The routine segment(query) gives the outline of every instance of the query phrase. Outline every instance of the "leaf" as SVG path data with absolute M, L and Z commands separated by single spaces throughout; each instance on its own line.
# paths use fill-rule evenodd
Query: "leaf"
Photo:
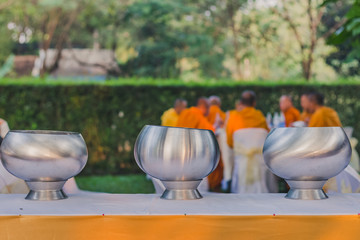
M 360 48 L 356 49 L 355 49 L 350 52 L 347 57 L 345 61 L 346 62 L 350 62 L 355 59 L 359 59 L 360 57 Z
M 328 5 L 328 4 L 337 2 L 339 0 L 326 0 L 319 6 L 322 7 Z
M 355 26 L 359 25 L 360 21 L 360 18 L 355 18 L 357 19 L 354 19 L 348 22 L 347 27 L 346 25 L 346 30 L 349 31 L 351 31 Z
M 360 3 L 359 5 L 355 5 L 355 3 L 351 9 L 350 9 L 346 15 L 346 16 L 348 19 L 352 19 L 358 17 L 360 17 Z
M 355 36 L 360 35 L 360 23 L 356 28 L 352 29 L 352 36 Z
M 351 37 L 351 32 L 345 30 L 345 29 L 340 32 L 341 33 L 331 35 L 327 40 L 328 43 L 331 44 L 336 45 L 340 44 L 344 42 L 350 37 Z

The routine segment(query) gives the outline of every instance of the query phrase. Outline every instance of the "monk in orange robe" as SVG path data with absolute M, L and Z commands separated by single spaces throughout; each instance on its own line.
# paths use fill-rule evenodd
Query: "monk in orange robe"
M 237 110 L 233 110 L 229 112 L 229 115 L 226 128 L 228 145 L 232 148 L 233 146 L 233 133 L 239 129 L 248 128 L 263 128 L 269 131 L 266 120 L 266 119 L 260 110 L 255 109 L 256 101 L 256 94 L 252 91 L 246 91 L 242 93 L 240 105 Z
M 163 113 L 163 114 L 161 117 L 161 124 L 162 126 L 166 126 L 175 127 L 177 124 L 178 118 L 181 112 L 185 109 L 187 105 L 187 101 L 179 98 L 175 100 L 174 107 L 169 109 Z
M 292 99 L 291 97 L 287 95 L 282 95 L 279 102 L 280 109 L 284 115 L 285 119 L 285 126 L 288 127 L 292 126 L 292 123 L 300 120 L 300 112 L 293 106 Z
M 209 104 L 207 98 L 203 97 L 199 98 L 197 102 L 197 106 L 191 107 L 186 109 L 182 111 L 178 119 L 176 127 L 183 127 L 190 128 L 205 129 L 215 131 L 215 129 L 211 123 L 210 123 L 206 117 L 208 115 L 209 111 Z
M 209 113 L 207 117 L 208 121 L 214 126 L 215 125 L 221 127 L 225 121 L 226 115 L 221 109 L 221 101 L 219 97 L 217 96 L 212 96 L 210 97 L 209 98 L 210 106 Z
M 300 104 L 303 110 L 303 111 L 300 116 L 300 121 L 306 122 L 305 123 L 307 126 L 309 122 L 312 114 L 309 112 L 309 108 L 310 102 L 308 96 L 310 94 L 306 93 L 302 95 L 300 100 Z
M 235 105 L 235 109 L 231 110 L 230 110 L 226 113 L 225 124 L 227 127 L 228 120 L 230 115 L 233 115 L 237 112 L 239 112 L 245 107 L 241 104 L 240 100 L 236 100 Z M 242 121 L 237 121 L 235 122 L 239 123 Z
M 211 130 L 215 132 L 214 126 L 208 121 L 207 116 L 209 112 L 209 102 L 207 98 L 203 97 L 198 99 L 196 107 L 191 107 L 182 111 L 180 115 L 177 123 L 177 127 L 181 127 L 194 128 Z M 221 158 L 217 167 L 208 177 L 208 182 L 210 191 L 220 191 L 221 181 L 223 177 L 223 167 Z
M 335 110 L 329 107 L 324 106 L 324 97 L 322 94 L 318 93 L 312 93 L 308 95 L 308 97 L 310 102 L 309 107 L 309 112 L 313 114 L 312 115 L 309 122 L 309 127 L 341 127 L 342 125 L 338 115 Z

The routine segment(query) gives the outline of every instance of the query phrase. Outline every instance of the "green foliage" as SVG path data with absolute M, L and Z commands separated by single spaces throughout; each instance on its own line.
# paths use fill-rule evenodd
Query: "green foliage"
M 77 176 L 76 181 L 80 189 L 88 191 L 100 192 L 113 193 L 122 193 L 126 194 L 143 193 L 154 193 L 155 191 L 151 180 L 148 180 L 144 174 L 139 174 L 135 175 L 115 176 L 105 175 L 107 176 Z
M 14 43 L 10 37 L 8 36 L 11 36 L 11 32 L 7 27 L 8 23 L 7 20 L 7 16 L 1 14 L 1 11 L 0 13 L 0 66 L 4 64 L 6 60 L 12 52 L 12 48 L 14 44 Z
M 231 84 L 224 86 L 215 83 L 207 86 L 196 84 L 186 86 L 182 84 L 173 86 L 152 84 L 142 85 L 136 85 L 108 83 L 109 84 L 52 85 L 43 83 L 39 85 L 16 85 L 12 84 L 0 85 L 0 116 L 7 120 L 11 129 L 48 129 L 74 131 L 82 133 L 87 144 L 89 152 L 89 161 L 82 174 L 112 174 L 141 172 L 134 161 L 133 152 L 133 145 L 138 134 L 144 125 L 152 124 L 156 125 L 160 124 L 160 117 L 164 111 L 171 107 L 175 99 L 179 97 L 187 99 L 190 105 L 194 105 L 199 96 L 217 95 L 221 97 L 224 110 L 233 109 L 235 101 L 244 89 L 253 89 L 258 95 L 257 107 L 265 113 L 279 111 L 278 100 L 282 94 L 289 94 L 293 96 L 296 105 L 299 109 L 299 98 L 302 93 L 314 89 L 323 93 L 326 97 L 326 104 L 336 109 L 339 114 L 344 126 L 353 126 L 355 130 L 355 136 L 360 137 L 360 122 L 356 120 L 360 117 L 359 85 L 308 85 L 304 84 L 282 85 L 269 84 L 265 85 L 245 84 Z
M 114 59 L 120 66 L 120 71 L 108 72 L 108 75 L 132 77 L 179 78 L 185 81 L 198 80 L 209 78 L 231 78 L 237 80 L 259 79 L 272 80 L 299 78 L 302 72 L 303 48 L 314 51 L 311 62 L 314 66 L 312 77 L 328 81 L 336 78 L 336 72 L 324 63 L 324 58 L 337 49 L 325 45 L 323 41 L 318 41 L 315 48 L 310 47 L 310 32 L 306 5 L 300 1 L 285 1 L 289 7 L 288 15 L 291 16 L 304 44 L 300 47 L 286 19 L 277 16 L 271 9 L 284 10 L 280 1 L 274 6 L 269 6 L 265 3 L 256 6 L 257 1 L 237 0 L 187 0 L 183 1 L 169 0 L 58 0 L 39 0 L 35 1 L 19 0 L 9 2 L 9 7 L 0 10 L 0 64 L 2 64 L 13 48 L 13 53 L 26 54 L 22 47 L 9 47 L 8 44 L 33 44 L 32 54 L 39 48 L 56 48 L 60 50 L 64 48 L 92 48 L 109 49 L 114 52 Z M 313 16 L 321 16 L 317 3 L 322 1 L 311 0 Z M 335 24 L 320 24 L 319 33 L 325 32 Z M 333 8 L 334 14 L 330 15 L 331 22 L 338 22 L 337 8 Z M 58 66 L 56 61 L 53 66 L 47 67 L 40 72 L 53 72 Z M 356 33 L 358 24 L 348 26 Z M 6 29 L 10 22 L 12 29 Z M 351 70 L 357 67 L 350 64 Z M 347 70 L 343 74 L 347 76 Z
M 344 43 L 350 44 L 352 46 L 352 50 L 347 57 L 347 61 L 350 61 L 354 59 L 360 59 L 360 42 L 359 38 L 360 34 L 360 0 L 355 0 L 352 6 L 349 10 L 346 15 L 347 21 L 341 29 L 333 34 L 327 41 L 332 44 L 337 45 Z M 333 0 L 329 0 L 325 2 L 328 4 L 335 1 Z
M 179 61 L 184 58 L 194 58 L 200 64 L 201 75 L 208 77 L 220 77 L 220 73 L 224 70 L 222 63 L 224 56 L 213 50 L 216 44 L 207 25 L 202 25 L 203 21 L 196 22 L 196 13 L 199 9 L 190 4 L 184 4 L 177 1 L 167 1 L 152 0 L 148 1 L 136 1 L 128 8 L 124 17 L 124 24 L 127 28 L 126 32 L 130 34 L 132 40 L 128 47 L 133 47 L 138 54 L 121 65 L 121 69 L 125 75 L 143 77 L 172 78 L 181 76 L 181 68 L 179 65 Z M 192 20 L 183 20 L 189 16 Z M 201 23 L 201 27 L 195 26 Z
M 276 81 L 267 81 L 260 79 L 256 81 L 247 81 L 235 82 L 231 79 L 203 79 L 200 81 L 189 81 L 185 82 L 180 79 L 168 79 L 146 78 L 114 78 L 104 81 L 100 81 L 88 79 L 78 79 L 75 81 L 70 78 L 59 79 L 47 78 L 23 77 L 15 79 L 6 77 L 0 80 L 0 85 L 17 85 L 46 86 L 64 86 L 95 85 L 100 86 L 140 86 L 144 85 L 151 86 L 185 86 L 190 87 L 197 86 L 202 87 L 231 86 L 246 86 L 250 84 L 258 86 L 270 86 L 293 85 L 310 84 L 305 80 L 300 78 L 294 79 L 284 79 Z M 314 80 L 310 83 L 313 85 L 328 85 L 332 86 L 343 85 L 356 85 L 360 84 L 360 77 L 347 77 L 345 78 L 339 78 L 335 81 L 325 82 Z
M 38 5 L 39 3 L 39 6 L 50 9 L 58 7 L 66 9 L 74 9 L 78 6 L 76 6 L 76 0 L 75 2 L 70 0 L 39 0 Z

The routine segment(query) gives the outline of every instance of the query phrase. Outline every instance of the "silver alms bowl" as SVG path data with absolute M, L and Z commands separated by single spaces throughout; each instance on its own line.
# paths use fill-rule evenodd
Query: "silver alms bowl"
M 216 138 L 212 131 L 197 129 L 168 127 L 156 126 L 151 126 L 147 125 L 141 131 L 136 141 L 134 149 L 134 155 L 137 163 L 142 170 L 149 175 L 162 181 L 166 189 L 161 198 L 168 199 L 197 199 L 202 198 L 197 188 L 203 178 L 210 174 L 216 167 L 219 161 L 220 152 Z
M 335 176 L 339 173 L 349 164 L 351 157 L 351 147 L 348 139 L 344 131 L 341 127 L 322 127 L 318 128 L 275 128 L 268 135 L 264 144 L 263 153 L 265 162 L 272 172 L 282 178 L 284 178 L 291 188 L 285 197 L 292 199 L 323 199 L 327 197 L 322 188 L 325 182 L 330 178 Z
M 10 173 L 19 178 L 25 180 L 30 189 L 30 191 L 26 198 L 32 200 L 51 200 L 68 198 L 62 190 L 64 183 L 70 178 L 78 174 L 84 167 L 87 161 L 88 155 L 87 148 L 84 140 L 80 133 L 70 132 L 38 130 L 34 131 L 20 130 L 18 131 L 10 131 L 4 139 L 1 145 L 1 160 L 4 166 Z

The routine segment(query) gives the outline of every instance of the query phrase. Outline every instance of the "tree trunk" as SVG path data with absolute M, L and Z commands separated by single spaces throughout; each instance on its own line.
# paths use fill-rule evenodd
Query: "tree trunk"
M 42 46 L 45 53 L 44 61 L 40 70 L 40 77 L 44 77 L 46 70 L 47 51 L 50 47 L 53 36 L 60 20 L 61 11 L 62 10 L 57 8 L 50 11 L 48 18 L 48 23 L 45 28 L 43 33 Z
M 307 82 L 309 82 L 311 78 L 311 62 L 310 64 L 309 60 L 303 60 L 302 63 L 302 74 L 304 78 Z
M 317 28 L 321 20 L 321 17 L 318 17 L 323 14 L 319 14 L 317 19 L 313 16 L 312 9 L 312 0 L 308 0 L 308 7 L 307 11 L 309 19 L 309 23 L 310 35 L 311 35 L 310 40 L 310 46 L 306 61 L 306 66 L 305 79 L 309 82 L 312 76 L 312 72 L 313 56 L 316 46 L 317 42 Z M 322 12 L 321 10 L 318 11 Z
M 65 25 L 60 35 L 56 44 L 57 55 L 56 55 L 54 63 L 47 69 L 46 69 L 49 73 L 53 72 L 58 68 L 60 59 L 61 59 L 62 53 L 62 51 L 66 42 L 68 38 L 69 32 L 79 12 L 79 7 L 78 9 L 70 14 L 71 15 L 67 17 L 68 21 Z

